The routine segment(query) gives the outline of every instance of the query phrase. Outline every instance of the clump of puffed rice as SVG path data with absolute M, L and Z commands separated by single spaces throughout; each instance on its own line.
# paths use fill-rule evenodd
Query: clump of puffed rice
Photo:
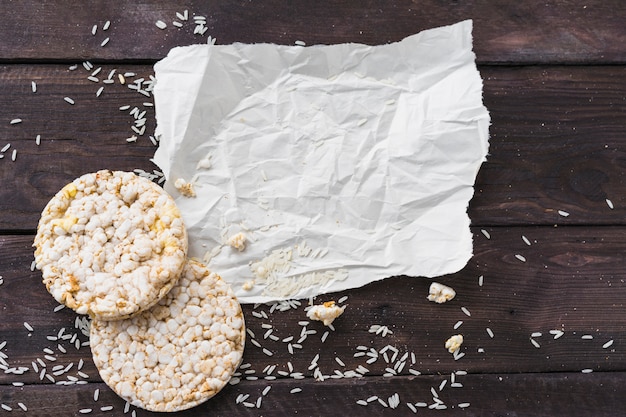
M 186 197 L 196 197 L 196 194 L 194 185 L 192 182 L 188 182 L 182 178 L 179 178 L 175 181 L 174 185 L 175 187 L 181 194 L 182 195 Z
M 449 353 L 453 353 L 453 354 L 459 350 L 464 340 L 462 335 L 461 334 L 457 334 L 457 335 L 452 336 L 447 340 L 445 344 L 445 348 L 448 349 Z
M 181 215 L 173 200 L 160 186 L 131 172 L 113 171 L 100 171 L 81 176 L 61 189 L 49 202 L 42 212 L 34 242 L 36 267 L 42 271 L 43 283 L 56 300 L 80 313 L 97 318 L 110 320 L 128 317 L 152 306 L 170 290 L 179 278 L 185 263 L 188 245 L 187 236 Z
M 108 321 L 94 320 L 91 325 L 90 342 L 94 361 L 104 382 L 132 405 L 156 412 L 174 412 L 193 407 L 211 398 L 225 386 L 241 362 L 245 339 L 245 328 L 242 310 L 230 286 L 216 274 L 209 271 L 203 264 L 189 260 L 180 280 L 168 295 L 151 308 L 132 318 L 119 321 Z
M 329 301 L 319 305 L 315 305 L 308 309 L 307 313 L 307 317 L 312 320 L 322 321 L 325 326 L 331 325 L 333 321 L 341 315 L 345 311 L 346 306 L 340 306 L 336 305 L 335 301 Z
M 430 286 L 429 290 L 429 294 L 427 298 L 430 302 L 431 301 L 438 303 L 443 303 L 447 301 L 451 300 L 456 296 L 456 292 L 450 287 L 436 282 L 433 282 Z
M 247 239 L 245 234 L 241 232 L 240 232 L 228 238 L 228 245 L 236 249 L 241 252 L 241 251 L 245 250 L 246 244 Z

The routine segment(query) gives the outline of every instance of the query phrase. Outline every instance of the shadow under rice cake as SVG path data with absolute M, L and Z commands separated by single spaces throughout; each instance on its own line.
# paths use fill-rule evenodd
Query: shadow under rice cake
M 112 320 L 126 318 L 152 306 L 170 290 L 179 278 L 185 263 L 188 246 L 187 235 L 181 215 L 172 198 L 158 185 L 131 172 L 115 171 L 99 171 L 81 176 L 61 189 L 48 203 L 42 212 L 34 242 L 36 267 L 41 270 L 44 284 L 57 301 L 82 314 L 88 314 L 93 318 Z
M 174 412 L 190 408 L 202 403 L 215 395 L 226 385 L 240 364 L 243 354 L 245 339 L 245 326 L 242 310 L 230 286 L 216 274 L 209 271 L 204 264 L 190 260 L 185 267 L 183 274 L 177 285 L 153 307 L 129 319 L 114 321 L 93 320 L 90 332 L 90 342 L 94 361 L 104 382 L 120 396 L 134 406 L 157 412 Z

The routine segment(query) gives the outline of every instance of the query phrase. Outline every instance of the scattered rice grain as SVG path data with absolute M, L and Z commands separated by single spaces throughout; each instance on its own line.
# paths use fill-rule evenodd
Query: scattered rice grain
M 604 201 L 606 201 L 606 203 L 611 210 L 615 208 L 614 207 L 613 202 L 609 199 L 608 198 Z
M 613 338 L 612 340 L 607 341 L 606 343 L 601 346 L 603 347 L 601 348 L 606 349 L 612 346 L 614 342 Z
M 64 97 L 64 101 L 65 101 L 71 105 L 74 105 L 75 103 L 75 102 L 72 98 L 68 97 Z
M 491 237 L 490 233 L 486 230 L 485 229 L 481 229 L 481 233 L 488 239 L 492 238 Z
M 167 28 L 167 24 L 161 20 L 157 20 L 155 23 L 158 28 L 163 30 Z

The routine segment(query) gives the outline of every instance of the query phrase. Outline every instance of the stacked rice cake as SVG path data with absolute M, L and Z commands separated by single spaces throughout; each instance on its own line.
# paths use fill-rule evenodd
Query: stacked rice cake
M 119 321 L 92 320 L 90 337 L 93 358 L 105 383 L 119 395 L 133 405 L 152 411 L 180 411 L 197 405 L 211 398 L 225 386 L 241 362 L 245 339 L 245 330 L 242 310 L 230 286 L 200 263 L 189 260 L 179 282 L 166 296 L 153 307 L 130 319 Z
M 187 236 L 181 215 L 172 198 L 158 185 L 133 173 L 118 171 L 100 171 L 81 176 L 61 189 L 48 203 L 42 213 L 34 242 L 36 267 L 42 271 L 44 285 L 56 300 L 82 314 L 88 314 L 93 318 L 112 320 L 129 317 L 153 305 L 173 287 L 182 272 L 188 248 Z
M 104 381 L 120 396 L 133 405 L 152 411 L 180 411 L 197 405 L 211 398 L 225 386 L 241 362 L 245 340 L 245 328 L 242 310 L 230 286 L 201 263 L 187 259 L 187 235 L 180 213 L 173 200 L 161 187 L 132 173 L 117 171 L 100 171 L 79 177 L 56 194 L 43 210 L 34 244 L 36 265 L 42 272 L 44 285 L 56 300 L 82 314 L 89 314 L 92 318 L 90 341 L 94 361 Z

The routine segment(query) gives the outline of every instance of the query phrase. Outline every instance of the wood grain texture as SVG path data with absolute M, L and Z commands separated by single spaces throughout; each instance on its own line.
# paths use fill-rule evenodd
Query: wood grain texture
M 267 373 L 267 367 L 276 364 L 275 376 L 282 372 L 290 373 L 288 362 L 293 365 L 293 370 L 311 378 L 316 374 L 310 363 L 317 354 L 320 372 L 325 375 L 357 369 L 360 365 L 369 369 L 368 375 L 383 375 L 406 353 L 408 358 L 401 374 L 410 376 L 409 369 L 432 375 L 447 374 L 460 368 L 473 373 L 578 372 L 585 368 L 597 371 L 626 370 L 626 356 L 621 353 L 626 342 L 626 317 L 623 313 L 626 291 L 625 228 L 576 227 L 572 228 L 530 227 L 490 228 L 490 240 L 476 228 L 474 259 L 463 270 L 439 280 L 454 287 L 458 294 L 454 300 L 442 305 L 428 302 L 426 298 L 431 279 L 396 277 L 342 293 L 319 296 L 316 303 L 348 295 L 346 313 L 334 323 L 336 330 L 321 341 L 326 328 L 319 322 L 310 322 L 305 330 L 313 330 L 291 354 L 284 339 L 293 336 L 293 344 L 303 335 L 304 306 L 283 312 L 272 311 L 270 306 L 244 305 L 247 326 L 254 334 L 247 343 L 243 362 L 251 364 L 247 371 L 263 378 Z M 0 307 L 4 319 L 0 323 L 0 341 L 7 340 L 4 352 L 10 365 L 32 367 L 30 363 L 40 357 L 48 366 L 76 364 L 82 358 L 91 381 L 98 378 L 87 347 L 78 348 L 69 340 L 49 341 L 48 336 L 77 333 L 77 340 L 87 340 L 75 326 L 76 315 L 66 309 L 53 313 L 56 303 L 41 284 L 39 271 L 30 271 L 32 259 L 31 236 L 1 236 L 0 257 L 3 261 Z M 443 346 L 446 339 L 456 333 L 464 334 L 463 358 L 456 362 Z M 367 363 L 371 356 L 358 356 L 360 345 L 381 352 L 388 344 L 399 351 L 394 358 L 392 349 L 373 363 Z M 372 324 L 386 325 L 393 333 L 384 337 L 369 332 Z M 40 383 L 40 375 L 32 369 L 18 379 L 27 383 Z M 8 384 L 16 379 L 13 374 L 0 374 L 0 383 Z M 56 361 L 51 362 L 44 358 L 44 348 L 52 349 Z M 541 347 L 534 347 L 530 339 L 535 331 L 543 334 L 534 338 Z M 552 330 L 563 330 L 563 336 L 555 340 Z M 460 307 L 466 307 L 472 316 L 465 316 Z M 274 353 L 271 357 L 262 352 L 263 347 Z M 23 322 L 29 323 L 35 330 L 28 331 Z M 601 347 L 610 340 L 614 341 L 610 348 Z M 487 327 L 493 331 L 495 337 L 488 336 Z M 483 276 L 483 286 L 478 285 L 479 276 Z M 276 342 L 269 337 L 270 333 L 279 338 Z M 515 257 L 524 255 L 525 263 Z M 346 365 L 341 367 L 336 356 Z M 524 243 L 524 235 L 532 245 Z M 68 352 L 62 353 L 59 343 Z M 76 376 L 76 367 L 69 374 Z
M 401 416 L 415 415 L 406 404 L 427 403 L 426 407 L 419 406 L 417 416 L 464 416 L 501 417 L 506 416 L 549 417 L 565 417 L 580 416 L 611 417 L 617 415 L 626 405 L 621 386 L 626 375 L 623 371 L 591 374 L 573 373 L 530 374 L 483 374 L 459 376 L 454 379 L 463 386 L 453 389 L 449 383 L 439 392 L 441 381 L 450 380 L 450 375 L 398 377 L 391 378 L 371 377 L 354 380 L 331 380 L 320 383 L 287 379 L 271 381 L 245 381 L 235 386 L 228 386 L 216 396 L 205 403 L 174 415 L 184 417 L 207 416 L 258 416 L 271 417 L 301 415 L 308 416 L 334 415 Z M 139 417 L 162 415 L 131 407 L 124 415 L 125 403 L 101 382 L 77 386 L 31 385 L 24 387 L 2 387 L 0 402 L 12 408 L 14 413 L 21 413 L 18 402 L 29 408 L 26 415 L 34 417 L 66 415 L 110 416 L 135 415 Z M 387 405 L 390 397 L 397 394 L 400 402 L 396 409 L 383 406 L 376 398 L 366 405 L 361 405 L 356 402 L 377 396 Z M 434 403 L 431 388 L 435 390 L 447 408 L 435 410 L 427 408 Z M 244 403 L 255 404 L 261 398 L 260 407 L 247 407 Z M 101 411 L 101 407 L 113 406 L 112 411 Z M 245 401 L 237 403 L 237 397 L 247 396 Z M 468 408 L 458 408 L 462 403 L 469 403 Z M 269 385 L 271 389 L 265 396 L 263 392 Z M 96 402 L 93 395 L 97 389 L 99 393 Z M 298 393 L 290 393 L 297 388 L 303 389 Z M 79 410 L 92 410 L 82 415 Z
M 46 1 L 26 0 L 17 4 L 10 1 L 0 2 L 0 12 L 4 17 L 0 26 L 0 39 L 11 39 L 0 44 L 0 59 L 4 61 L 80 60 L 87 59 L 112 60 L 156 60 L 165 56 L 171 47 L 205 41 L 209 34 L 223 44 L 235 42 L 271 42 L 289 45 L 300 39 L 310 45 L 349 42 L 376 44 L 396 41 L 425 29 L 451 24 L 466 19 L 474 19 L 476 52 L 480 63 L 625 63 L 626 30 L 623 23 L 626 16 L 626 4 L 619 0 L 591 0 L 583 3 L 573 0 L 511 2 L 503 0 L 481 1 L 430 0 L 415 2 L 372 0 L 357 2 L 347 0 L 320 3 L 301 0 L 288 2 L 215 0 L 209 3 L 197 0 L 182 4 L 152 0 L 119 3 L 102 0 L 90 2 L 89 7 L 79 7 L 67 0 Z M 203 36 L 193 34 L 195 26 L 191 18 L 194 14 L 205 16 L 207 31 Z M 188 9 L 191 17 L 181 28 L 175 28 L 176 13 Z M 158 29 L 155 23 L 158 19 L 168 24 L 166 31 Z M 102 27 L 107 20 L 111 22 L 110 28 L 103 32 Z M 91 32 L 94 25 L 98 27 L 95 37 Z M 111 39 L 105 46 L 100 46 L 106 38 Z
M 623 116 L 626 90 L 626 66 L 588 67 L 532 67 L 480 67 L 484 82 L 484 100 L 492 118 L 489 158 L 479 172 L 469 214 L 474 225 L 567 224 L 623 224 L 626 220 L 626 185 L 623 174 L 626 163 L 626 120 Z M 156 168 L 150 161 L 156 149 L 148 137 L 154 133 L 155 121 L 151 98 L 128 88 L 132 81 L 153 75 L 152 67 L 145 65 L 97 65 L 89 72 L 80 65 L 72 72 L 67 65 L 5 65 L 0 68 L 0 87 L 6 99 L 0 102 L 0 149 L 7 144 L 11 145 L 0 161 L 0 177 L 16 186 L 0 188 L 0 230 L 34 230 L 43 206 L 63 185 L 81 175 L 98 169 L 143 170 L 150 171 Z M 131 129 L 135 119 L 126 111 L 118 110 L 124 104 L 146 112 L 146 132 L 133 143 L 127 143 L 126 139 L 137 134 Z M 136 73 L 121 86 L 117 73 Z M 102 84 L 112 70 L 116 71 L 113 85 Z M 99 83 L 94 83 L 86 78 L 99 68 Z M 32 93 L 31 80 L 37 83 L 37 93 Z M 567 218 L 558 214 L 559 209 L 571 213 Z M 72 98 L 76 104 L 71 105 L 64 101 L 65 96 Z M 15 148 L 18 154 L 15 163 L 10 160 Z M 21 118 L 22 123 L 11 125 L 10 120 Z M 41 134 L 41 145 L 34 144 L 36 136 Z M 606 199 L 613 201 L 613 211 L 607 206 Z M 99 98 L 96 93 L 101 86 L 105 88 Z

